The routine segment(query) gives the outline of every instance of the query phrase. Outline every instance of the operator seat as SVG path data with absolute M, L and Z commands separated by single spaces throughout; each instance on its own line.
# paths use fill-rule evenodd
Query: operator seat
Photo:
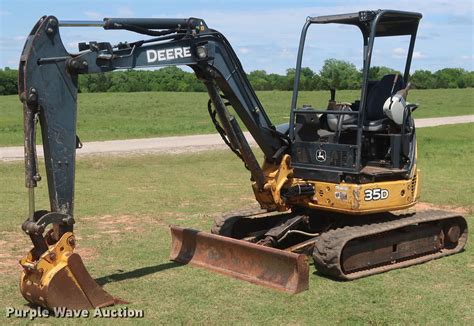
M 405 87 L 401 75 L 397 80 L 394 87 L 393 85 L 396 75 L 394 74 L 389 74 L 382 77 L 381 81 L 375 81 L 372 87 L 369 88 L 367 99 L 365 122 L 363 127 L 365 131 L 378 131 L 382 129 L 384 124 L 389 119 L 384 115 L 383 106 L 385 102 L 392 94 L 392 86 L 394 94 Z M 357 119 L 353 116 L 345 116 L 344 120 L 341 126 L 342 130 L 353 130 L 357 129 Z M 331 130 L 335 130 L 337 122 L 337 115 L 328 115 L 328 122 Z
M 392 86 L 393 88 L 393 94 L 405 87 L 404 84 L 403 79 L 400 75 L 397 80 L 394 87 L 393 86 L 394 80 L 396 76 L 395 74 L 389 74 L 382 77 L 382 79 L 373 86 L 369 90 L 367 98 L 367 107 L 365 123 L 366 129 L 370 131 L 376 131 L 381 129 L 384 122 L 387 118 L 383 112 L 383 107 L 384 103 L 392 94 Z

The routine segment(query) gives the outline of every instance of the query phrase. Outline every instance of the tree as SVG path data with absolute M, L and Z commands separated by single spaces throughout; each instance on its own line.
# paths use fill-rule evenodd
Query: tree
M 129 70 L 79 76 L 79 92 L 127 92 L 150 91 L 201 92 L 205 92 L 207 87 L 191 72 L 187 72 L 175 66 L 171 66 L 152 71 L 148 70 Z M 299 86 L 300 90 L 319 90 L 334 87 L 340 89 L 356 89 L 360 88 L 361 74 L 354 65 L 348 62 L 334 59 L 327 59 L 324 64 L 319 74 L 307 67 L 302 67 Z M 474 72 L 458 68 L 444 68 L 433 73 L 427 70 L 418 70 L 413 73 L 410 80 L 418 89 L 445 88 L 457 88 L 474 87 Z M 255 90 L 279 90 L 292 91 L 294 86 L 295 68 L 286 69 L 285 75 L 269 74 L 263 70 L 252 71 L 247 75 Z M 16 94 L 18 86 L 18 71 L 6 68 L 0 71 L 0 95 Z M 386 74 L 400 73 L 390 68 L 381 66 L 373 66 L 369 72 L 369 78 L 373 80 L 379 80 Z
M 315 90 L 316 88 L 316 82 L 315 75 L 316 75 L 311 69 L 307 67 L 303 67 L 302 69 L 301 67 L 300 79 L 299 86 L 299 90 Z
M 436 82 L 434 77 L 431 71 L 425 70 L 417 70 L 411 75 L 410 79 L 411 83 L 416 87 L 414 88 L 423 89 L 427 89 L 436 88 Z
M 286 77 L 278 74 L 274 74 L 274 73 L 268 75 L 268 79 L 271 85 L 271 89 L 274 90 L 292 90 L 287 88 Z
M 17 94 L 18 90 L 18 72 L 17 70 L 13 70 L 7 67 L 4 70 L 0 69 L 0 95 L 6 95 Z
M 466 72 L 462 75 L 460 79 L 461 79 L 461 84 L 462 82 L 465 86 L 466 87 L 474 87 L 474 72 L 470 71 L 472 72 Z
M 268 78 L 266 71 L 262 70 L 254 70 L 256 71 L 252 71 L 248 76 L 249 80 L 255 90 L 271 90 L 272 86 Z
M 388 67 L 382 66 L 374 66 L 369 68 L 369 80 L 381 80 L 383 76 L 391 74 L 397 74 L 401 75 L 401 73 L 400 72 Z
M 445 68 L 435 72 L 434 76 L 436 80 L 436 88 L 465 88 L 466 86 L 462 76 L 468 72 L 461 68 Z
M 320 72 L 321 80 L 323 84 L 326 88 L 347 89 L 357 89 L 360 85 L 361 75 L 354 64 L 345 61 L 334 59 L 326 59 Z
M 286 90 L 293 90 L 296 70 L 295 68 L 290 68 L 286 70 Z

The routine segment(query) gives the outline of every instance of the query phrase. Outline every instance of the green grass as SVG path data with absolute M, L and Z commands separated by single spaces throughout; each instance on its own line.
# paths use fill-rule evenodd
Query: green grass
M 82 141 L 138 138 L 163 136 L 214 133 L 214 128 L 207 114 L 207 93 L 145 92 L 138 93 L 89 93 L 79 94 L 78 109 L 78 133 Z M 440 89 L 438 90 L 413 90 L 410 94 L 409 100 L 420 104 L 420 108 L 414 113 L 417 118 L 473 114 L 474 89 Z M 22 108 L 17 96 L 0 96 L 0 146 L 22 144 Z M 288 122 L 291 97 L 291 92 L 275 91 L 257 93 L 272 121 L 276 124 Z M 315 107 L 322 108 L 327 106 L 328 92 L 300 92 L 300 104 L 311 104 Z M 341 101 L 352 101 L 360 96 L 358 91 L 338 91 L 337 98 Z
M 422 196 L 423 200 L 434 203 L 441 203 L 449 205 L 461 205 L 469 208 L 472 214 L 474 206 L 474 186 L 473 179 L 474 168 L 472 164 L 474 157 L 474 123 L 452 126 L 443 126 L 432 128 L 425 128 L 417 130 L 418 144 L 418 159 L 419 165 L 422 170 L 421 181 L 424 186 Z
M 132 321 L 145 324 L 313 324 L 414 324 L 445 325 L 449 324 L 472 325 L 474 321 L 474 254 L 471 243 L 463 253 L 420 265 L 350 282 L 337 282 L 315 275 L 310 275 L 310 290 L 293 296 L 250 284 L 197 268 L 172 264 L 168 260 L 170 238 L 167 224 L 176 224 L 209 231 L 214 213 L 230 210 L 253 202 L 248 173 L 228 150 L 201 153 L 174 155 L 149 155 L 126 157 L 98 157 L 80 158 L 77 165 L 75 213 L 77 218 L 76 233 L 79 238 L 79 248 L 92 275 L 100 280 L 107 291 L 130 302 L 129 308 L 145 310 L 145 319 Z M 474 221 L 472 213 L 473 171 L 472 124 L 422 129 L 418 131 L 419 153 L 419 166 L 423 172 L 422 200 L 441 205 L 462 206 L 470 212 L 468 218 L 471 225 Z M 0 225 L 0 308 L 10 306 L 25 308 L 25 303 L 18 290 L 18 260 L 30 245 L 28 239 L 19 228 L 27 213 L 27 197 L 23 182 L 23 163 L 0 163 L 0 174 L 3 186 L 0 190 L 2 221 Z M 42 181 L 37 191 L 38 209 L 47 208 L 46 181 Z M 121 320 L 84 319 L 66 322 L 115 324 Z M 50 318 L 37 320 L 38 323 L 63 324 L 67 321 Z M 2 312 L 0 323 L 26 321 L 18 320 L 6 320 Z M 474 235 L 471 227 L 471 240 Z

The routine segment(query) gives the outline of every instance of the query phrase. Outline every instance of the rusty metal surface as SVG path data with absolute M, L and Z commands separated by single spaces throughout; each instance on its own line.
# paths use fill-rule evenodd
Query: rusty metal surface
M 42 306 L 51 309 L 58 307 L 65 307 L 69 309 L 90 309 L 114 305 L 121 302 L 113 297 L 100 287 L 90 275 L 87 271 L 79 255 L 74 253 L 67 257 L 64 264 L 60 264 L 56 267 L 43 274 L 38 270 L 26 271 L 22 274 L 20 285 L 21 292 L 26 300 L 34 304 Z
M 423 254 L 435 253 L 443 248 L 443 238 L 440 226 L 424 225 L 418 225 L 408 230 L 397 230 L 373 237 L 369 239 L 355 239 L 348 242 L 345 247 L 342 253 L 341 260 L 342 270 L 346 273 L 353 272 L 367 268 L 369 266 L 376 266 L 401 260 Z
M 308 289 L 309 269 L 306 256 L 272 248 L 261 246 L 243 241 L 190 229 L 183 228 L 176 226 L 170 226 L 172 241 L 170 259 L 185 264 L 190 264 L 260 285 L 294 294 Z
M 398 174 L 405 173 L 406 173 L 406 171 L 402 169 L 394 168 L 390 168 L 374 166 L 366 165 L 361 169 L 361 173 L 367 174 L 370 175 L 390 175 L 398 173 Z
M 313 252 L 314 245 L 316 241 L 316 237 L 314 237 L 307 240 L 303 241 L 284 249 L 284 250 L 289 252 L 302 253 L 311 256 L 312 250 Z

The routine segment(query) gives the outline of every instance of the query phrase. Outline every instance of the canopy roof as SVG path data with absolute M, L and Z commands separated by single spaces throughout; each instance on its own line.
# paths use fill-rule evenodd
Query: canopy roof
M 346 14 L 309 17 L 310 22 L 320 24 L 335 23 L 358 26 L 367 37 L 369 35 L 371 27 L 371 23 L 375 21 L 378 16 L 380 17 L 377 23 L 375 37 L 386 36 L 409 35 L 415 33 L 417 29 L 419 20 L 422 18 L 422 14 L 415 12 L 410 12 L 390 10 L 379 10 L 377 11 L 364 11 Z

